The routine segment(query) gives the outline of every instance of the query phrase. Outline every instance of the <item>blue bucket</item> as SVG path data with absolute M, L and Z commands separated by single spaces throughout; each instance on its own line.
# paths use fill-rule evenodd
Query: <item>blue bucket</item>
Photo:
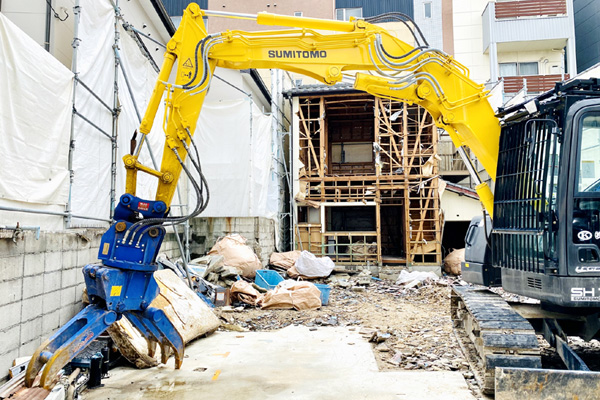
M 278 284 L 284 280 L 276 271 L 270 270 L 256 270 L 255 283 L 259 286 L 268 290 L 274 289 Z
M 315 285 L 321 292 L 321 302 L 323 306 L 324 306 L 328 305 L 331 288 L 329 285 L 323 284 L 315 284 Z

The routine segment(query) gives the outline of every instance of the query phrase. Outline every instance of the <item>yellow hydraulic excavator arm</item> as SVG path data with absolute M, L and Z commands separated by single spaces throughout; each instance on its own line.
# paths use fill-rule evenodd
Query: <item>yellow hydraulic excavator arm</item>
M 441 51 L 409 45 L 382 27 L 358 20 L 348 22 L 276 15 L 262 12 L 255 16 L 238 15 L 243 18 L 253 18 L 260 24 L 290 27 L 295 29 L 249 32 L 233 30 L 209 35 L 203 23 L 203 16 L 212 14 L 192 2 L 184 12 L 179 29 L 168 43 L 164 61 L 153 93 L 139 130 L 143 134 L 135 153 L 124 157 L 127 174 L 126 191 L 135 196 L 137 171 L 141 170 L 157 177 L 159 181 L 156 198 L 170 205 L 208 87 L 215 67 L 235 69 L 260 68 L 277 68 L 307 75 L 329 85 L 348 79 L 353 82 L 356 89 L 378 96 L 422 105 L 432 115 L 438 127 L 446 129 L 457 148 L 468 145 L 491 177 L 495 180 L 500 128 L 499 122 L 487 100 L 487 94 L 483 87 L 470 79 L 466 68 Z M 164 124 L 166 142 L 160 171 L 153 170 L 137 161 L 145 135 L 149 133 L 162 97 L 166 105 Z M 487 185 L 480 183 L 477 189 L 483 204 L 491 215 L 493 209 L 493 197 Z M 174 69 L 176 63 L 174 83 L 168 83 Z

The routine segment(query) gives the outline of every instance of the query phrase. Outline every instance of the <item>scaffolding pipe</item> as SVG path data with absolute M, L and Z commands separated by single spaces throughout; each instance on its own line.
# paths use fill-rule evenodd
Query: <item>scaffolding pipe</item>
M 112 220 L 114 214 L 116 199 L 116 177 L 117 173 L 116 168 L 118 154 L 117 153 L 118 123 L 119 98 L 118 75 L 119 65 L 122 68 L 118 52 L 120 37 L 118 26 L 119 18 L 119 13 L 115 11 L 114 29 L 114 41 L 113 48 L 115 52 L 114 69 L 113 111 L 112 116 L 112 140 L 111 163 L 111 176 L 110 199 L 110 205 L 109 214 Z M 118 10 L 119 2 L 115 0 L 115 9 Z
M 17 224 L 16 226 L 12 226 L 0 225 L 0 229 L 13 230 L 15 231 L 26 230 L 34 231 L 36 234 L 36 240 L 40 240 L 39 239 L 41 228 L 40 226 L 21 226 Z M 13 236 L 14 238 L 14 233 Z
M 65 224 L 66 228 L 70 228 L 71 224 L 72 198 L 72 192 L 74 179 L 73 160 L 73 155 L 75 147 L 74 132 L 74 127 L 76 111 L 75 108 L 76 92 L 78 80 L 77 62 L 79 41 L 78 35 L 80 19 L 80 0 L 76 0 L 75 5 L 73 9 L 74 13 L 74 37 L 72 43 L 73 52 L 72 57 L 72 65 L 71 69 L 75 77 L 73 84 L 73 93 L 72 98 L 73 106 L 73 110 L 71 118 L 71 122 L 68 157 L 69 183 L 69 189 L 65 217 Z
M 75 75 L 74 79 L 84 88 L 95 98 L 110 112 L 112 113 L 115 111 L 107 104 L 81 80 L 78 76 L 79 75 Z
M 0 211 L 4 211 L 19 212 L 35 214 L 50 215 L 61 216 L 71 218 L 75 218 L 82 219 L 99 221 L 111 223 L 112 220 L 93 217 L 89 217 L 73 214 L 69 214 L 66 212 L 57 212 L 44 210 L 40 210 L 21 208 L 2 206 L 0 206 Z
M 133 25 L 129 24 L 124 25 L 124 29 L 128 30 L 130 29 L 134 32 L 144 37 L 158 45 L 165 49 L 166 49 L 166 45 L 156 40 L 147 34 L 144 33 L 135 28 Z
M 72 112 L 90 125 L 96 129 L 110 140 L 112 141 L 113 139 L 111 135 L 106 132 L 101 128 L 86 117 L 77 111 L 75 110 Z
M 294 157 L 293 153 L 294 131 L 294 124 L 290 123 L 288 148 L 289 152 L 289 161 L 290 167 L 289 171 L 290 175 L 289 193 L 290 199 L 289 198 L 290 216 L 290 250 L 295 250 L 295 235 L 297 234 L 299 246 L 301 250 L 304 250 L 300 238 L 300 231 L 298 225 L 295 201 L 293 190 L 294 184 L 293 186 Z M 291 96 L 288 96 L 288 102 L 291 110 L 293 110 L 293 100 Z
M 177 230 L 176 225 L 173 225 L 173 227 L 175 235 L 181 255 L 182 259 L 182 262 L 185 270 L 188 283 L 189 287 L 193 290 L 193 286 L 190 275 L 188 264 L 185 257 L 183 248 L 182 243 Z

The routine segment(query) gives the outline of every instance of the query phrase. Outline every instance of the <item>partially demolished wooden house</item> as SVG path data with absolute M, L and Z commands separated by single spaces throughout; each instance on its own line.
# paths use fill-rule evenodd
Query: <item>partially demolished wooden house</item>
M 293 139 L 292 170 L 294 175 L 296 248 L 331 257 L 338 264 L 359 264 L 440 265 L 442 260 L 440 208 L 437 147 L 438 131 L 430 114 L 419 106 L 380 98 L 354 91 L 349 87 L 326 87 L 318 85 L 302 87 L 292 91 L 293 107 Z

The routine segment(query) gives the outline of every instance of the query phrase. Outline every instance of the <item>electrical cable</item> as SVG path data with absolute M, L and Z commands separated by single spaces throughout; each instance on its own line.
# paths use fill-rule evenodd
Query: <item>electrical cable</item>
M 46 0 L 47 3 L 49 7 L 50 7 L 54 14 L 54 17 L 61 21 L 62 22 L 66 21 L 69 17 L 69 15 L 67 11 L 63 7 L 62 11 L 67 15 L 63 18 L 62 19 L 53 7 L 50 0 Z
M 409 30 L 413 36 L 418 46 L 422 46 L 413 29 L 408 23 L 409 21 L 417 31 L 423 42 L 423 45 L 427 47 L 429 46 L 428 42 L 419 27 L 414 21 L 411 17 L 406 14 L 399 12 L 390 12 L 367 18 L 363 19 L 367 22 L 372 23 L 384 22 L 389 19 L 398 21 L 403 23 Z

